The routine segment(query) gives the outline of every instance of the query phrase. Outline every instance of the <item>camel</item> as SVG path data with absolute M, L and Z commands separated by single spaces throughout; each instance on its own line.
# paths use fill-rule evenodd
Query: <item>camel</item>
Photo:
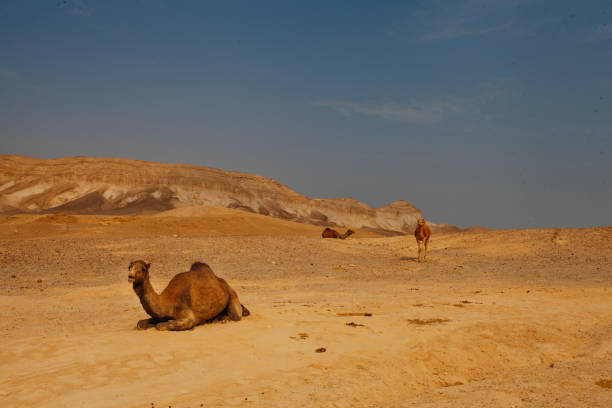
M 227 316 L 234 321 L 240 321 L 241 317 L 250 315 L 249 311 L 241 304 L 236 293 L 224 279 L 217 277 L 207 263 L 195 262 L 187 272 L 180 273 L 173 277 L 161 294 L 156 293 L 149 280 L 149 271 L 151 264 L 139 260 L 130 263 L 128 270 L 128 278 L 145 311 L 151 318 L 138 321 L 136 329 L 144 329 L 155 327 L 159 330 L 188 330 L 204 322 L 214 319 L 222 319 Z
M 350 229 L 347 230 L 344 234 L 340 234 L 336 231 L 327 227 L 322 233 L 322 238 L 330 238 L 345 239 L 349 236 L 355 233 L 354 232 L 354 231 Z
M 417 226 L 415 230 L 414 235 L 416 239 L 418 247 L 418 261 L 421 262 L 426 260 L 428 242 L 430 238 L 431 234 L 431 230 L 427 225 L 425 220 L 423 218 L 419 218 L 417 222 Z M 422 243 L 424 248 L 424 254 L 421 260 L 422 247 Z

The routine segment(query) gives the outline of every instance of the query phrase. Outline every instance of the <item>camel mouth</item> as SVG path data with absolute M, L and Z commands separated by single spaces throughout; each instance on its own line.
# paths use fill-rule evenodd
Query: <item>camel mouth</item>
M 135 277 L 131 276 L 128 276 L 128 281 L 129 283 L 133 283 L 135 281 Z

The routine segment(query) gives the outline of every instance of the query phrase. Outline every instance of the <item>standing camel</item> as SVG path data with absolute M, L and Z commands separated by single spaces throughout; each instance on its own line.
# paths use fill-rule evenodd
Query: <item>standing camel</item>
M 418 247 L 418 261 L 420 262 L 426 260 L 427 250 L 429 240 L 431 235 L 431 229 L 427 226 L 426 222 L 423 218 L 419 218 L 417 222 L 417 226 L 415 230 L 414 235 L 416 239 Z M 423 256 L 421 259 L 422 245 L 424 247 Z

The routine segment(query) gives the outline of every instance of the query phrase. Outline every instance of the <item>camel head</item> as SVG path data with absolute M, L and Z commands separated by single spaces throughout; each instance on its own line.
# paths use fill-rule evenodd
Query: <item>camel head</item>
M 350 229 L 349 228 L 346 232 L 346 237 L 350 236 L 350 235 L 354 234 L 354 231 Z
M 148 276 L 149 270 L 151 264 L 140 260 L 131 262 L 128 268 L 128 282 L 138 284 L 144 282 Z
M 425 220 L 423 218 L 419 218 L 417 222 L 418 225 L 422 225 L 421 226 L 426 224 Z

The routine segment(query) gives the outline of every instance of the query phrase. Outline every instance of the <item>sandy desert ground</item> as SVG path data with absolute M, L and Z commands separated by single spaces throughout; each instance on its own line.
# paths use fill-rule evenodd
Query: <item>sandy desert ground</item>
M 228 209 L 184 208 L 159 214 L 131 216 L 16 215 L 0 217 L 0 399 L 3 407 L 414 407 L 612 407 L 612 227 L 565 230 L 476 231 L 433 235 L 427 263 L 416 263 L 416 245 L 412 237 L 383 237 L 361 230 L 347 240 L 321 240 L 321 228 Z M 174 274 L 186 270 L 195 259 L 209 263 L 216 273 L 229 281 L 253 315 L 239 322 L 205 324 L 187 332 L 136 331 L 136 321 L 147 317 L 127 281 L 127 265 L 136 258 L 152 262 L 152 281 L 159 292 Z

